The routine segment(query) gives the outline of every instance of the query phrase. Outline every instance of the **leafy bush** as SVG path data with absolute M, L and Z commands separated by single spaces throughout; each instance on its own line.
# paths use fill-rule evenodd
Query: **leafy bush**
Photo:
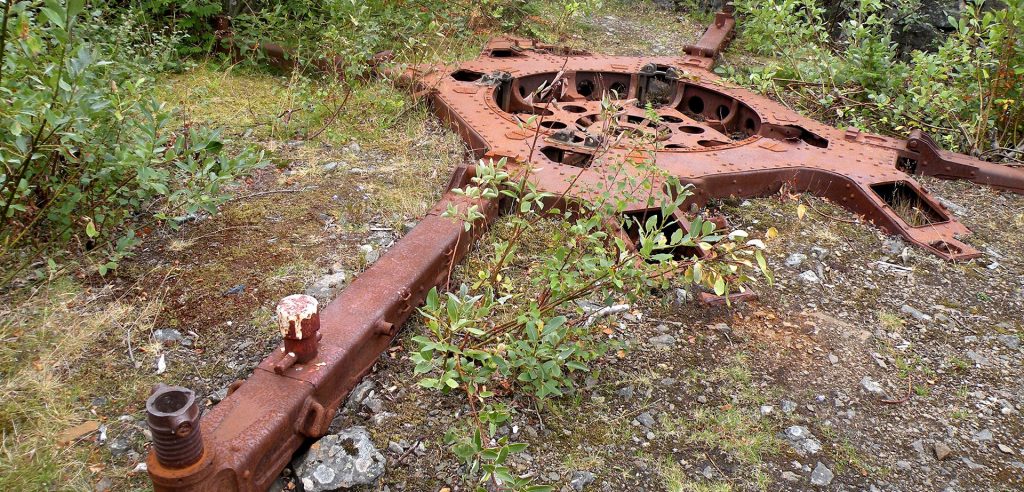
M 469 432 L 453 431 L 446 437 L 454 452 L 468 467 L 470 475 L 508 490 L 543 490 L 510 474 L 503 462 L 509 453 L 521 452 L 525 446 L 491 438 L 497 425 L 507 420 L 513 409 L 499 399 L 499 393 L 526 395 L 541 402 L 573 392 L 577 376 L 589 372 L 591 364 L 616 347 L 595 321 L 599 315 L 584 312 L 576 302 L 589 299 L 603 305 L 634 301 L 644 293 L 676 284 L 698 284 L 721 295 L 752 281 L 748 273 L 756 268 L 771 279 L 761 250 L 765 244 L 742 231 L 720 231 L 712 222 L 696 217 L 685 231 L 672 216 L 692 195 L 692 190 L 653 165 L 654 135 L 632 136 L 637 142 L 636 151 L 650 156 L 644 161 L 607 162 L 602 182 L 587 192 L 595 198 L 576 202 L 567 210 L 548 206 L 559 197 L 538 190 L 528 179 L 529 170 L 509 170 L 504 160 L 478 163 L 471 185 L 455 191 L 473 199 L 504 200 L 511 211 L 480 246 L 484 259 L 469 263 L 466 274 L 472 281 L 444 294 L 432 289 L 422 310 L 428 333 L 412 338 L 418 349 L 411 355 L 422 386 L 444 392 L 465 392 L 475 417 Z M 603 121 L 610 122 L 604 141 L 611 141 L 622 108 L 605 97 Z M 452 206 L 444 214 L 464 220 L 467 230 L 484 217 L 476 205 L 462 211 Z M 627 214 L 637 201 L 649 211 L 641 215 Z M 619 231 L 629 229 L 634 244 L 628 244 Z M 528 278 L 510 278 L 518 271 L 529 271 Z M 698 249 L 706 255 L 679 253 Z M 658 115 L 650 110 L 648 118 L 656 120 Z
M 1003 10 L 985 10 L 981 1 L 970 2 L 960 18 L 950 20 L 958 29 L 947 37 L 935 52 L 914 51 L 907 60 L 900 60 L 892 40 L 892 15 L 885 15 L 890 6 L 878 0 L 859 0 L 833 40 L 823 26 L 822 10 L 815 0 L 740 0 L 736 5 L 742 14 L 740 42 L 751 51 L 773 57 L 760 66 L 720 68 L 723 73 L 766 94 L 785 94 L 804 112 L 821 119 L 883 133 L 905 134 L 913 127 L 936 133 L 946 147 L 987 157 L 1018 161 L 1024 152 L 1024 110 L 1020 105 L 1024 84 L 1024 4 L 1010 1 Z
M 0 129 L 0 253 L 8 269 L 0 287 L 44 253 L 56 253 L 66 244 L 71 250 L 99 252 L 98 272 L 105 273 L 139 240 L 135 228 L 156 220 L 177 220 L 200 211 L 211 211 L 227 198 L 221 188 L 227 181 L 259 162 L 259 157 L 247 150 L 233 156 L 225 155 L 219 132 L 196 128 L 176 129 L 172 112 L 152 97 L 149 83 L 130 63 L 110 61 L 111 46 L 92 41 L 95 26 L 80 23 L 84 7 L 84 0 L 47 0 L 42 8 L 32 8 L 32 2 L 5 2 L 0 70 L 0 95 L 4 102 L 0 110 L 4 123 Z M 57 266 L 51 255 L 50 267 Z

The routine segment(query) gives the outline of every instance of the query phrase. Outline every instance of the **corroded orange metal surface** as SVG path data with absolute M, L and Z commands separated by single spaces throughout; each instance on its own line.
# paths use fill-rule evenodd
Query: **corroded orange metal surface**
M 825 197 L 916 245 L 948 260 L 964 260 L 980 256 L 979 251 L 961 239 L 971 232 L 910 176 L 916 173 L 951 179 L 964 179 L 1019 193 L 1024 191 L 1024 171 L 941 150 L 928 137 L 914 131 L 909 141 L 830 127 L 805 117 L 781 104 L 725 81 L 711 71 L 715 56 L 729 37 L 734 21 L 729 13 L 721 12 L 702 40 L 680 57 L 615 57 L 568 51 L 519 39 L 501 39 L 491 42 L 479 58 L 456 66 L 422 66 L 406 70 L 404 79 L 429 97 L 437 113 L 460 133 L 475 149 L 531 166 L 531 177 L 543 191 L 585 197 L 601 185 L 611 164 L 625 160 L 636 147 L 628 138 L 602 144 L 609 128 L 600 104 L 608 93 L 620 108 L 614 131 L 657 133 L 656 167 L 696 187 L 692 202 L 702 207 L 709 199 L 768 196 L 784 187 Z M 644 106 L 651 103 L 660 121 L 650 120 Z

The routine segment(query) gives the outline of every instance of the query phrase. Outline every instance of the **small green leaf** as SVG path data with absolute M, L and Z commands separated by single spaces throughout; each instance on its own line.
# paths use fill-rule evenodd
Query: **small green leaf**
M 67 6 L 68 18 L 70 19 L 76 16 L 83 11 L 85 2 L 85 0 L 68 0 Z

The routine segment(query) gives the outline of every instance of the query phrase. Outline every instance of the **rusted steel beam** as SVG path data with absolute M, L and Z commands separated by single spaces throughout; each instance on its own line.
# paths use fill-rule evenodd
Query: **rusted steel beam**
M 714 23 L 706 31 L 697 43 L 684 46 L 684 52 L 689 56 L 709 59 L 713 61 L 725 48 L 732 39 L 734 35 L 735 20 L 734 15 L 735 7 L 730 4 L 726 4 L 721 11 L 716 13 Z
M 318 314 L 315 301 L 299 295 L 284 299 L 277 310 L 285 344 L 263 361 L 246 381 L 231 385 L 228 396 L 199 420 L 190 391 L 188 412 L 196 434 L 188 435 L 188 444 L 181 442 L 174 425 L 163 423 L 162 414 L 154 413 L 170 390 L 159 390 L 147 403 L 155 444 L 146 462 L 155 490 L 249 491 L 266 490 L 305 439 L 323 436 L 347 392 L 367 373 L 432 287 L 446 284 L 452 268 L 465 256 L 477 236 L 497 213 L 497 204 L 489 201 L 471 202 L 466 198 L 448 192 L 428 215 L 381 258 L 358 277 Z M 475 202 L 489 219 L 467 232 L 461 221 L 440 216 L 450 203 L 464 209 Z M 453 185 L 462 186 L 470 175 L 463 171 Z

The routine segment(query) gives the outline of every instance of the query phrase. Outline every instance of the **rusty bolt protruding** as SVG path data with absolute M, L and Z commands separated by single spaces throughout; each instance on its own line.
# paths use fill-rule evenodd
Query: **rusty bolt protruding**
M 280 373 L 295 363 L 305 363 L 315 359 L 318 353 L 319 330 L 320 325 L 317 300 L 311 296 L 297 294 L 283 298 L 277 306 L 276 312 L 284 343 L 283 349 L 285 356 L 280 364 L 275 369 Z
M 168 468 L 184 468 L 197 462 L 202 457 L 204 450 L 200 429 L 200 409 L 196 402 L 193 391 L 183 387 L 159 384 L 154 389 L 146 404 L 148 425 L 152 433 L 156 457 L 160 464 Z

